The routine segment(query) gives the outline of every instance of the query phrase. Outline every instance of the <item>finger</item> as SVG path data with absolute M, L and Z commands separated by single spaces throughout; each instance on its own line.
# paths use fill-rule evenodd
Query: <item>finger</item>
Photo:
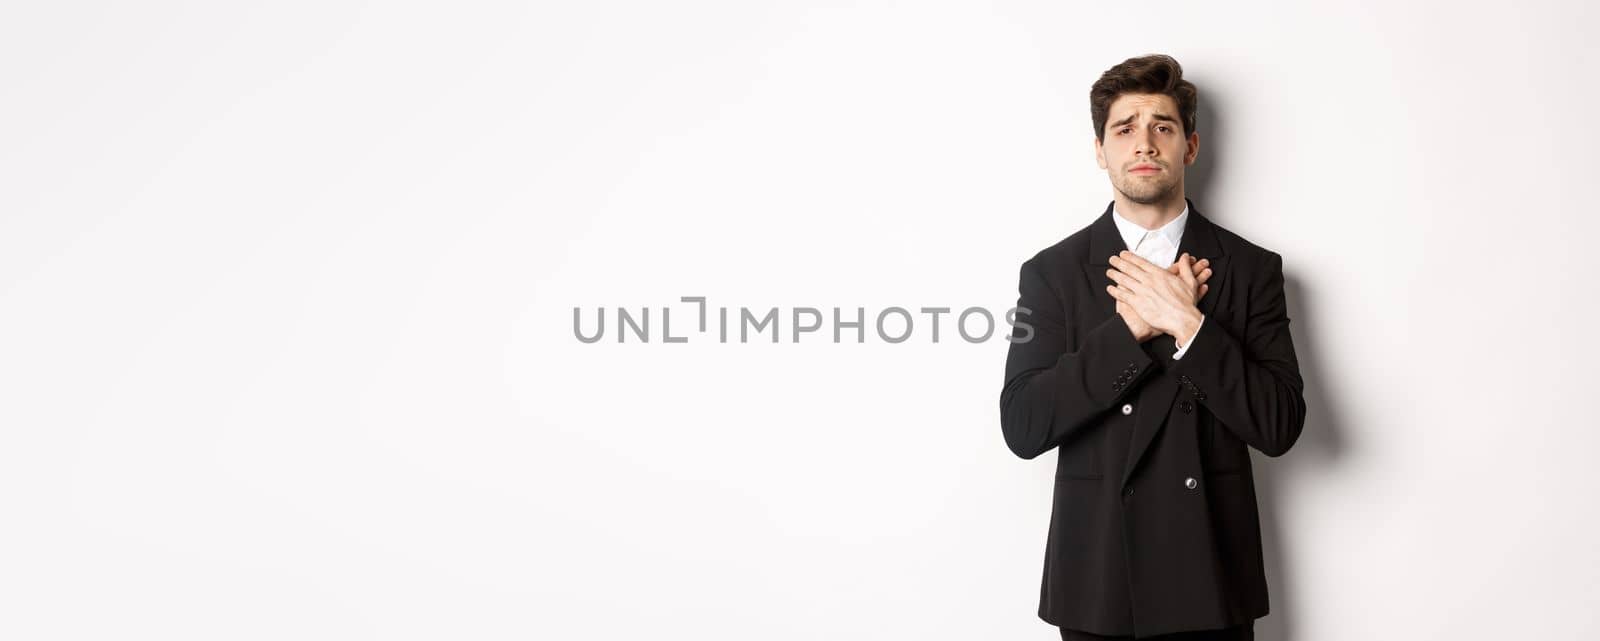
M 1137 272 L 1130 273 L 1129 269 L 1116 268 L 1106 270 L 1106 274 L 1120 285 L 1134 289 L 1133 284 L 1143 285 L 1144 281 Z M 1113 258 L 1114 261 L 1118 259 Z
M 1194 287 L 1196 284 L 1193 267 L 1194 260 L 1192 256 L 1185 254 L 1180 260 L 1185 267 L 1180 270 L 1179 277 L 1187 286 Z
M 1131 262 L 1124 259 L 1119 255 L 1113 255 L 1108 260 L 1109 264 L 1114 268 L 1126 274 L 1132 275 L 1137 279 L 1137 270 Z
M 1119 303 L 1128 304 L 1131 294 L 1116 286 L 1108 285 L 1106 288 L 1109 294 Z
M 1113 269 L 1108 269 L 1106 273 L 1115 283 L 1131 292 L 1142 291 L 1144 284 L 1133 277 L 1120 271 Z
M 1146 272 L 1153 273 L 1164 271 L 1139 255 L 1127 250 L 1123 250 L 1117 256 L 1130 263 L 1135 268 Z
M 1196 283 L 1202 284 L 1206 282 L 1210 277 L 1212 273 L 1209 269 L 1199 271 L 1195 277 Z
M 1197 301 L 1205 295 L 1208 290 L 1208 285 L 1201 284 L 1196 299 Z
M 1179 255 L 1175 260 L 1172 266 L 1176 268 L 1171 275 L 1192 292 L 1196 286 L 1194 279 L 1192 265 L 1193 259 L 1186 253 Z

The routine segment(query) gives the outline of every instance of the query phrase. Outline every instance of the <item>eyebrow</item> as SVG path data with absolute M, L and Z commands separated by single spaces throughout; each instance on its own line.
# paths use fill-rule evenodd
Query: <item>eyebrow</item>
M 1152 115 L 1152 119 L 1156 121 L 1166 121 L 1174 124 L 1178 124 L 1178 120 L 1167 114 L 1158 112 Z M 1110 125 L 1111 128 L 1120 127 L 1124 125 L 1129 124 L 1137 118 L 1137 113 L 1127 117 Z

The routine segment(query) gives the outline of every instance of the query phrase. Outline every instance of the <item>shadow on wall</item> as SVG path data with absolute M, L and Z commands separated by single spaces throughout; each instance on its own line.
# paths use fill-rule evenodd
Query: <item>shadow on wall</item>
M 1284 457 L 1273 459 L 1252 450 L 1269 594 L 1270 614 L 1256 622 L 1256 637 L 1265 641 L 1291 641 L 1296 638 L 1295 617 L 1299 602 L 1289 588 L 1293 583 L 1294 569 L 1290 564 L 1295 541 L 1283 537 L 1282 508 L 1296 499 L 1295 481 L 1332 467 L 1344 453 L 1343 432 L 1338 413 L 1340 395 L 1320 368 L 1317 334 L 1316 302 L 1305 281 L 1285 266 L 1285 288 L 1292 335 L 1304 387 L 1307 415 L 1301 437 Z M 1226 154 L 1217 144 L 1224 124 L 1213 114 L 1227 112 L 1215 93 L 1203 93 L 1195 127 L 1201 136 L 1200 153 L 1195 164 L 1185 168 L 1185 192 L 1207 216 L 1226 228 L 1230 225 L 1203 199 L 1213 181 L 1226 167 Z M 1285 256 L 1285 265 L 1295 264 L 1293 256 Z M 1196 80 L 1196 84 L 1203 87 L 1211 84 Z
M 1324 376 L 1318 356 L 1313 298 L 1301 279 L 1291 272 L 1285 275 L 1291 330 L 1305 390 L 1307 413 L 1302 435 L 1290 451 L 1277 460 L 1253 453 L 1258 502 L 1260 507 L 1264 557 L 1269 586 L 1271 613 L 1258 624 L 1262 639 L 1295 639 L 1295 616 L 1299 602 L 1289 588 L 1293 583 L 1294 569 L 1291 565 L 1295 541 L 1283 536 L 1282 508 L 1297 500 L 1297 480 L 1313 478 L 1334 465 L 1344 453 L 1343 430 L 1338 410 L 1341 405 L 1337 391 L 1329 387 L 1330 377 Z

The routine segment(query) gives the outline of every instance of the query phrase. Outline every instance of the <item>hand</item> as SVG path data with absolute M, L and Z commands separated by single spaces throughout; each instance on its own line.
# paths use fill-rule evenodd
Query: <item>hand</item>
M 1125 251 L 1111 258 L 1113 268 L 1106 272 L 1118 285 L 1106 287 L 1116 301 L 1116 312 L 1122 316 L 1137 341 L 1143 342 L 1163 332 L 1174 335 L 1179 341 L 1191 338 L 1199 323 L 1200 315 L 1195 303 L 1210 289 L 1206 282 L 1212 274 L 1207 259 L 1196 260 L 1186 252 L 1165 271 L 1136 254 Z
M 1157 336 L 1161 333 L 1151 326 L 1130 307 L 1121 301 L 1116 301 L 1116 311 L 1124 320 L 1133 335 L 1138 342 L 1144 342 Z M 1196 300 L 1204 296 L 1209 287 L 1205 283 L 1213 273 L 1209 268 L 1209 259 L 1202 259 L 1192 263 L 1191 270 L 1198 285 Z M 1186 263 L 1180 260 L 1168 267 L 1167 271 L 1176 276 Z M 1188 256 L 1186 252 L 1183 256 Z
M 1144 342 L 1159 335 L 1160 331 L 1152 327 L 1130 307 L 1126 303 L 1116 301 L 1116 311 L 1123 319 L 1138 342 Z M 1212 271 L 1209 267 L 1209 259 L 1202 259 L 1190 263 L 1190 270 L 1194 275 L 1198 288 L 1195 296 L 1196 300 L 1202 298 L 1208 290 L 1208 286 L 1205 282 L 1212 275 Z M 1165 270 L 1175 275 L 1179 275 L 1179 270 L 1184 268 L 1185 262 L 1180 260 L 1175 262 Z M 1187 252 L 1180 257 L 1188 257 Z

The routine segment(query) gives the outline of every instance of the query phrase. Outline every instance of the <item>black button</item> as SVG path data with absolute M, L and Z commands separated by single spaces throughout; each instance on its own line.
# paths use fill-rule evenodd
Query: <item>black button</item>
M 1126 488 L 1123 493 L 1125 497 L 1131 497 L 1134 493 L 1134 488 L 1130 486 L 1130 487 Z
M 1193 410 L 1193 405 L 1189 400 L 1184 400 L 1180 402 L 1180 410 L 1184 413 L 1189 413 Z

